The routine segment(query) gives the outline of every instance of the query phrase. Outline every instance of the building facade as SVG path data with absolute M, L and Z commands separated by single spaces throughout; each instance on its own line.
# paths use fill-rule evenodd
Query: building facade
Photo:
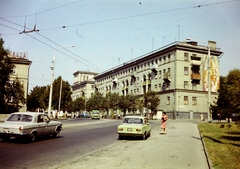
M 71 94 L 72 100 L 75 100 L 80 97 L 86 99 L 90 98 L 93 95 L 95 86 L 95 81 L 94 77 L 99 73 L 84 71 L 77 71 L 73 73 L 74 77 L 74 82 L 72 86 L 71 85 L 72 92 L 72 96 Z
M 222 54 L 219 48 L 216 47 L 216 42 L 212 41 L 209 41 L 207 46 L 198 45 L 197 42 L 192 41 L 190 42 L 175 42 L 125 63 L 100 74 L 95 77 L 96 82 L 95 89 L 96 90 L 104 95 L 108 92 L 114 92 L 123 95 L 131 94 L 138 95 L 142 95 L 150 90 L 158 92 L 160 99 L 160 104 L 158 108 L 158 112 L 165 111 L 170 118 L 181 118 L 188 119 L 199 118 L 202 113 L 206 119 L 207 118 L 208 106 L 208 74 L 210 78 L 211 90 L 210 103 L 213 103 L 216 99 L 218 95 L 217 91 L 220 85 L 219 60 Z M 208 63 L 208 46 L 210 46 L 210 56 L 209 60 L 210 66 Z
M 24 53 L 10 52 L 8 55 L 11 60 L 12 64 L 16 65 L 15 66 L 11 75 L 10 76 L 10 81 L 15 81 L 17 78 L 23 86 L 24 92 L 24 98 L 27 99 L 28 90 L 29 86 L 29 74 L 30 68 L 32 61 L 29 61 L 27 55 L 27 53 Z M 22 108 L 18 111 L 23 112 L 27 111 L 27 105 L 25 104 L 20 105 Z

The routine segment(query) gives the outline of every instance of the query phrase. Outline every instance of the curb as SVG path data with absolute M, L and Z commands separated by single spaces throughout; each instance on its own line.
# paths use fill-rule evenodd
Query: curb
M 207 162 L 209 169 L 214 169 L 213 164 L 212 166 L 212 162 L 209 157 L 207 149 L 205 145 L 205 143 L 203 139 L 203 137 L 199 129 L 198 125 L 197 124 L 198 129 L 201 139 L 201 140 L 203 147 Z

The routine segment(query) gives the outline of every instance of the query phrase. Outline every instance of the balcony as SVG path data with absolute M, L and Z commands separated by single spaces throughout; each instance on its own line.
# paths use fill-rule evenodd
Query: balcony
M 191 63 L 192 67 L 193 65 L 197 66 L 200 66 L 201 65 L 201 61 L 197 60 L 192 60 Z
M 118 79 L 117 78 L 113 78 L 112 81 L 113 83 L 117 83 Z
M 163 80 L 167 82 L 171 82 L 171 80 L 170 71 L 166 73 L 165 73 L 163 77 Z
M 147 80 L 147 84 L 150 85 L 151 84 L 151 80 Z
M 191 75 L 191 79 L 194 80 L 201 80 L 201 75 L 200 74 L 192 73 Z
M 158 65 L 156 64 L 152 64 L 151 67 L 152 72 L 153 71 L 157 71 L 158 67 Z
M 142 86 L 146 86 L 146 81 L 143 81 L 142 84 Z
M 132 76 L 130 77 L 136 77 L 136 71 L 132 71 L 130 75 Z

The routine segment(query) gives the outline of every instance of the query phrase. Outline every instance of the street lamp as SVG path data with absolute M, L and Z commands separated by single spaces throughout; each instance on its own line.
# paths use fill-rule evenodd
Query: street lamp
M 201 42 L 207 44 L 208 52 L 208 61 L 207 59 L 208 63 L 208 97 L 207 106 L 208 104 L 207 112 L 208 118 L 208 122 L 211 122 L 210 113 L 210 103 L 211 99 L 210 101 L 211 94 L 211 90 L 210 75 L 210 48 L 209 43 L 203 42 L 205 41 L 198 40 L 191 38 L 186 38 L 186 40 L 193 40 Z
M 52 62 L 52 66 L 50 67 L 52 71 L 52 78 L 50 88 L 49 100 L 48 111 L 48 115 L 50 118 L 51 114 L 52 100 L 52 94 L 53 86 L 54 76 L 54 72 L 55 60 L 56 50 L 63 48 L 74 47 L 76 46 L 74 45 L 70 45 L 72 46 L 63 47 L 59 48 L 54 51 L 54 54 Z
M 61 106 L 61 101 L 62 87 L 62 75 L 61 77 L 60 89 L 59 96 L 59 101 L 58 110 L 60 113 L 61 108 L 60 110 Z M 71 45 L 70 47 L 75 47 L 75 45 Z

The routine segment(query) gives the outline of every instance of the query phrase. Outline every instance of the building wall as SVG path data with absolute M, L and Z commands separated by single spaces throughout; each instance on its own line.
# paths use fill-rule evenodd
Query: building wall
M 200 118 L 200 114 L 203 113 L 206 119 L 207 107 L 207 89 L 203 87 L 206 82 L 205 74 L 208 69 L 206 69 L 206 62 L 208 54 L 208 50 L 207 46 L 201 46 L 196 43 L 179 42 L 177 43 L 170 44 L 164 47 L 118 66 L 118 67 L 102 73 L 95 77 L 96 83 L 96 89 L 105 96 L 107 92 L 113 92 L 118 93 L 121 95 L 132 94 L 141 95 L 147 92 L 148 90 L 157 91 L 161 100 L 158 109 L 165 111 L 173 118 L 190 118 L 190 112 L 193 113 L 193 118 Z M 220 79 L 218 59 L 222 52 L 216 48 L 216 43 L 211 46 L 211 57 L 210 62 L 212 79 Z M 211 104 L 216 99 L 217 95 L 216 90 L 219 86 L 219 81 L 217 81 L 217 87 L 212 87 L 211 100 Z
M 10 76 L 10 80 L 16 80 L 17 77 L 18 79 L 23 86 L 24 92 L 24 96 L 26 100 L 27 98 L 29 83 L 29 70 L 32 62 L 28 60 L 27 55 L 27 53 L 19 53 L 11 52 L 13 53 L 9 53 L 9 57 L 10 57 L 12 62 L 15 66 L 15 67 L 12 74 Z M 25 104 L 21 104 L 22 108 L 18 111 L 22 112 L 27 111 L 27 105 Z
M 98 74 L 95 72 L 77 71 L 73 74 L 74 76 L 74 84 L 71 86 L 72 90 L 72 96 L 71 94 L 72 100 L 76 100 L 77 98 L 81 97 L 85 99 L 86 99 L 90 98 L 93 94 L 94 92 L 95 82 L 94 77 Z

